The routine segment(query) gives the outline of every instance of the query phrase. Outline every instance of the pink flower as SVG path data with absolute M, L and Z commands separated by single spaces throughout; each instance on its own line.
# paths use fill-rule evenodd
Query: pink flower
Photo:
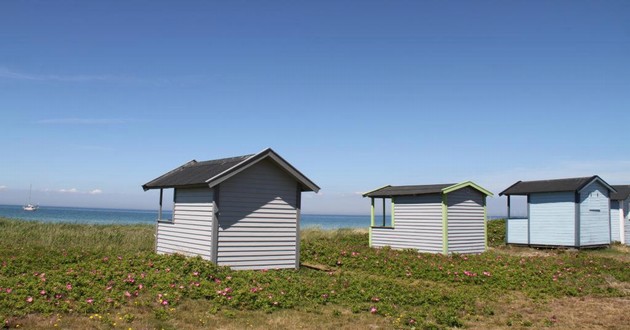
M 130 293 L 127 291 L 125 291 L 124 295 L 127 297 L 131 297 L 131 293 Z
M 32 303 L 33 301 L 33 297 L 30 296 L 26 298 L 26 300 L 28 303 Z
M 370 313 L 375 314 L 378 312 L 377 308 L 375 307 L 371 307 L 370 309 Z
M 62 295 L 60 294 L 55 294 L 55 298 L 57 299 L 61 299 L 62 297 Z
M 6 292 L 9 293 L 13 292 L 12 291 L 12 289 L 10 288 L 6 288 Z
M 199 276 L 199 272 L 195 271 L 194 273 L 193 271 L 193 276 Z
M 139 284 L 138 287 L 139 290 L 142 290 L 144 286 L 142 285 L 144 284 Z
M 230 280 L 233 278 L 231 276 L 227 276 L 226 279 L 226 280 Z
M 168 305 L 168 301 L 166 300 L 164 300 L 160 303 L 164 306 Z
M 323 294 L 320 296 L 324 299 L 326 299 L 330 296 L 327 294 Z
M 375 302 L 379 302 L 380 300 L 380 298 L 378 297 L 373 297 L 372 296 L 371 301 Z
M 66 289 L 68 290 L 72 290 L 72 286 L 69 282 L 67 285 L 66 283 Z
M 86 299 L 86 302 L 90 304 L 91 304 L 95 301 L 93 300 L 95 299 L 90 298 Z
M 491 275 L 491 273 L 486 271 L 485 272 L 484 270 L 483 275 L 490 277 Z
M 415 324 L 416 322 L 416 320 L 414 319 L 410 319 L 408 323 L 411 325 Z
M 46 291 L 45 290 L 41 290 L 40 293 L 40 295 L 46 295 Z

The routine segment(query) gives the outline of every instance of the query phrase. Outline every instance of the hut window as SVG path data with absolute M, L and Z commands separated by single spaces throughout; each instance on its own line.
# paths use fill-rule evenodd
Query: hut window
M 393 227 L 393 220 L 391 215 L 393 207 L 391 198 L 372 198 L 372 205 L 373 209 L 372 218 L 372 227 Z
M 600 212 L 601 210 L 598 201 L 597 197 L 599 197 L 599 193 L 598 191 L 594 191 L 589 194 L 587 205 L 590 212 Z

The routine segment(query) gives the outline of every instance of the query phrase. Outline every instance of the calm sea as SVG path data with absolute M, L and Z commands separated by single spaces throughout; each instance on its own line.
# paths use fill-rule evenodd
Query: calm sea
M 89 208 L 57 207 L 42 206 L 38 211 L 24 211 L 21 206 L 11 205 L 0 205 L 0 217 L 47 222 L 62 222 L 96 224 L 154 224 L 157 218 L 157 211 L 144 210 Z M 368 228 L 370 221 L 370 217 L 366 215 L 323 215 L 301 214 L 301 228 L 318 227 L 325 229 L 350 228 Z M 163 218 L 171 218 L 173 212 L 163 211 Z

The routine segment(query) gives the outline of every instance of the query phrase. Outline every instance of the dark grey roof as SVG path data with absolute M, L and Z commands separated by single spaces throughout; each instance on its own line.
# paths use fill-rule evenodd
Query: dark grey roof
M 317 192 L 320 188 L 314 183 L 276 153 L 272 149 L 268 148 L 257 154 L 253 154 L 205 161 L 199 161 L 193 160 L 181 166 L 166 173 L 142 186 L 144 190 L 166 188 L 200 187 L 205 186 L 212 187 L 218 184 L 263 159 L 269 158 L 282 168 L 286 172 L 294 177 L 301 185 L 303 191 L 313 191 Z
M 394 186 L 387 186 L 364 194 L 363 197 L 387 197 L 396 196 L 415 195 L 419 195 L 441 193 L 443 189 L 455 185 L 453 184 L 433 184 L 429 185 L 416 185 Z
M 199 161 L 193 160 L 143 185 L 143 189 L 169 188 L 186 186 L 205 185 L 207 180 L 227 170 L 253 156 L 253 154 L 240 156 L 213 160 L 205 161 Z
M 610 198 L 610 199 L 615 200 L 623 200 L 627 199 L 630 195 L 630 185 L 613 185 L 612 187 L 616 190 L 618 191 L 616 192 L 611 193 Z
M 527 181 L 519 181 L 509 187 L 499 194 L 500 196 L 505 195 L 526 195 L 532 193 L 551 192 L 574 191 L 578 191 L 580 190 L 594 180 L 600 180 L 606 187 L 612 191 L 615 191 L 608 184 L 596 175 L 588 177 L 569 178 L 549 180 Z

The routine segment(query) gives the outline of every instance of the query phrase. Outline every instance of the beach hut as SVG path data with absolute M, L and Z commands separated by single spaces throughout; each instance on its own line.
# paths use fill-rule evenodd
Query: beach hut
M 369 231 L 369 243 L 371 247 L 383 247 L 388 246 L 395 249 L 414 249 L 420 252 L 439 253 L 480 253 L 485 251 L 487 247 L 486 197 L 492 193 L 470 181 L 457 184 L 444 184 L 393 186 L 387 186 L 362 194 L 371 199 L 371 225 Z M 382 199 L 383 211 L 382 221 L 378 222 L 375 218 L 375 199 Z M 388 224 L 385 216 L 386 198 L 391 200 L 391 217 Z
M 610 197 L 611 201 L 610 217 L 611 223 L 611 238 L 613 242 L 619 242 L 630 245 L 630 185 L 614 185 L 612 187 L 618 192 L 614 193 L 611 193 Z
M 519 181 L 499 194 L 507 196 L 508 215 L 506 226 L 506 243 L 511 244 L 517 244 L 546 247 L 576 247 L 574 248 L 605 246 L 610 244 L 611 240 L 610 221 L 610 193 L 617 191 L 598 176 L 535 181 Z M 527 196 L 527 215 L 523 217 L 512 217 L 511 210 L 511 197 L 516 195 Z
M 222 266 L 229 266 L 234 269 L 266 269 L 299 267 L 301 193 L 305 191 L 319 191 L 319 187 L 270 148 L 256 154 L 205 161 L 190 161 L 143 185 L 143 190 L 160 189 L 160 209 L 156 232 L 156 251 L 161 254 L 178 253 L 186 255 L 196 255 Z M 174 206 L 172 219 L 162 219 L 162 205 L 163 189 L 174 188 Z

